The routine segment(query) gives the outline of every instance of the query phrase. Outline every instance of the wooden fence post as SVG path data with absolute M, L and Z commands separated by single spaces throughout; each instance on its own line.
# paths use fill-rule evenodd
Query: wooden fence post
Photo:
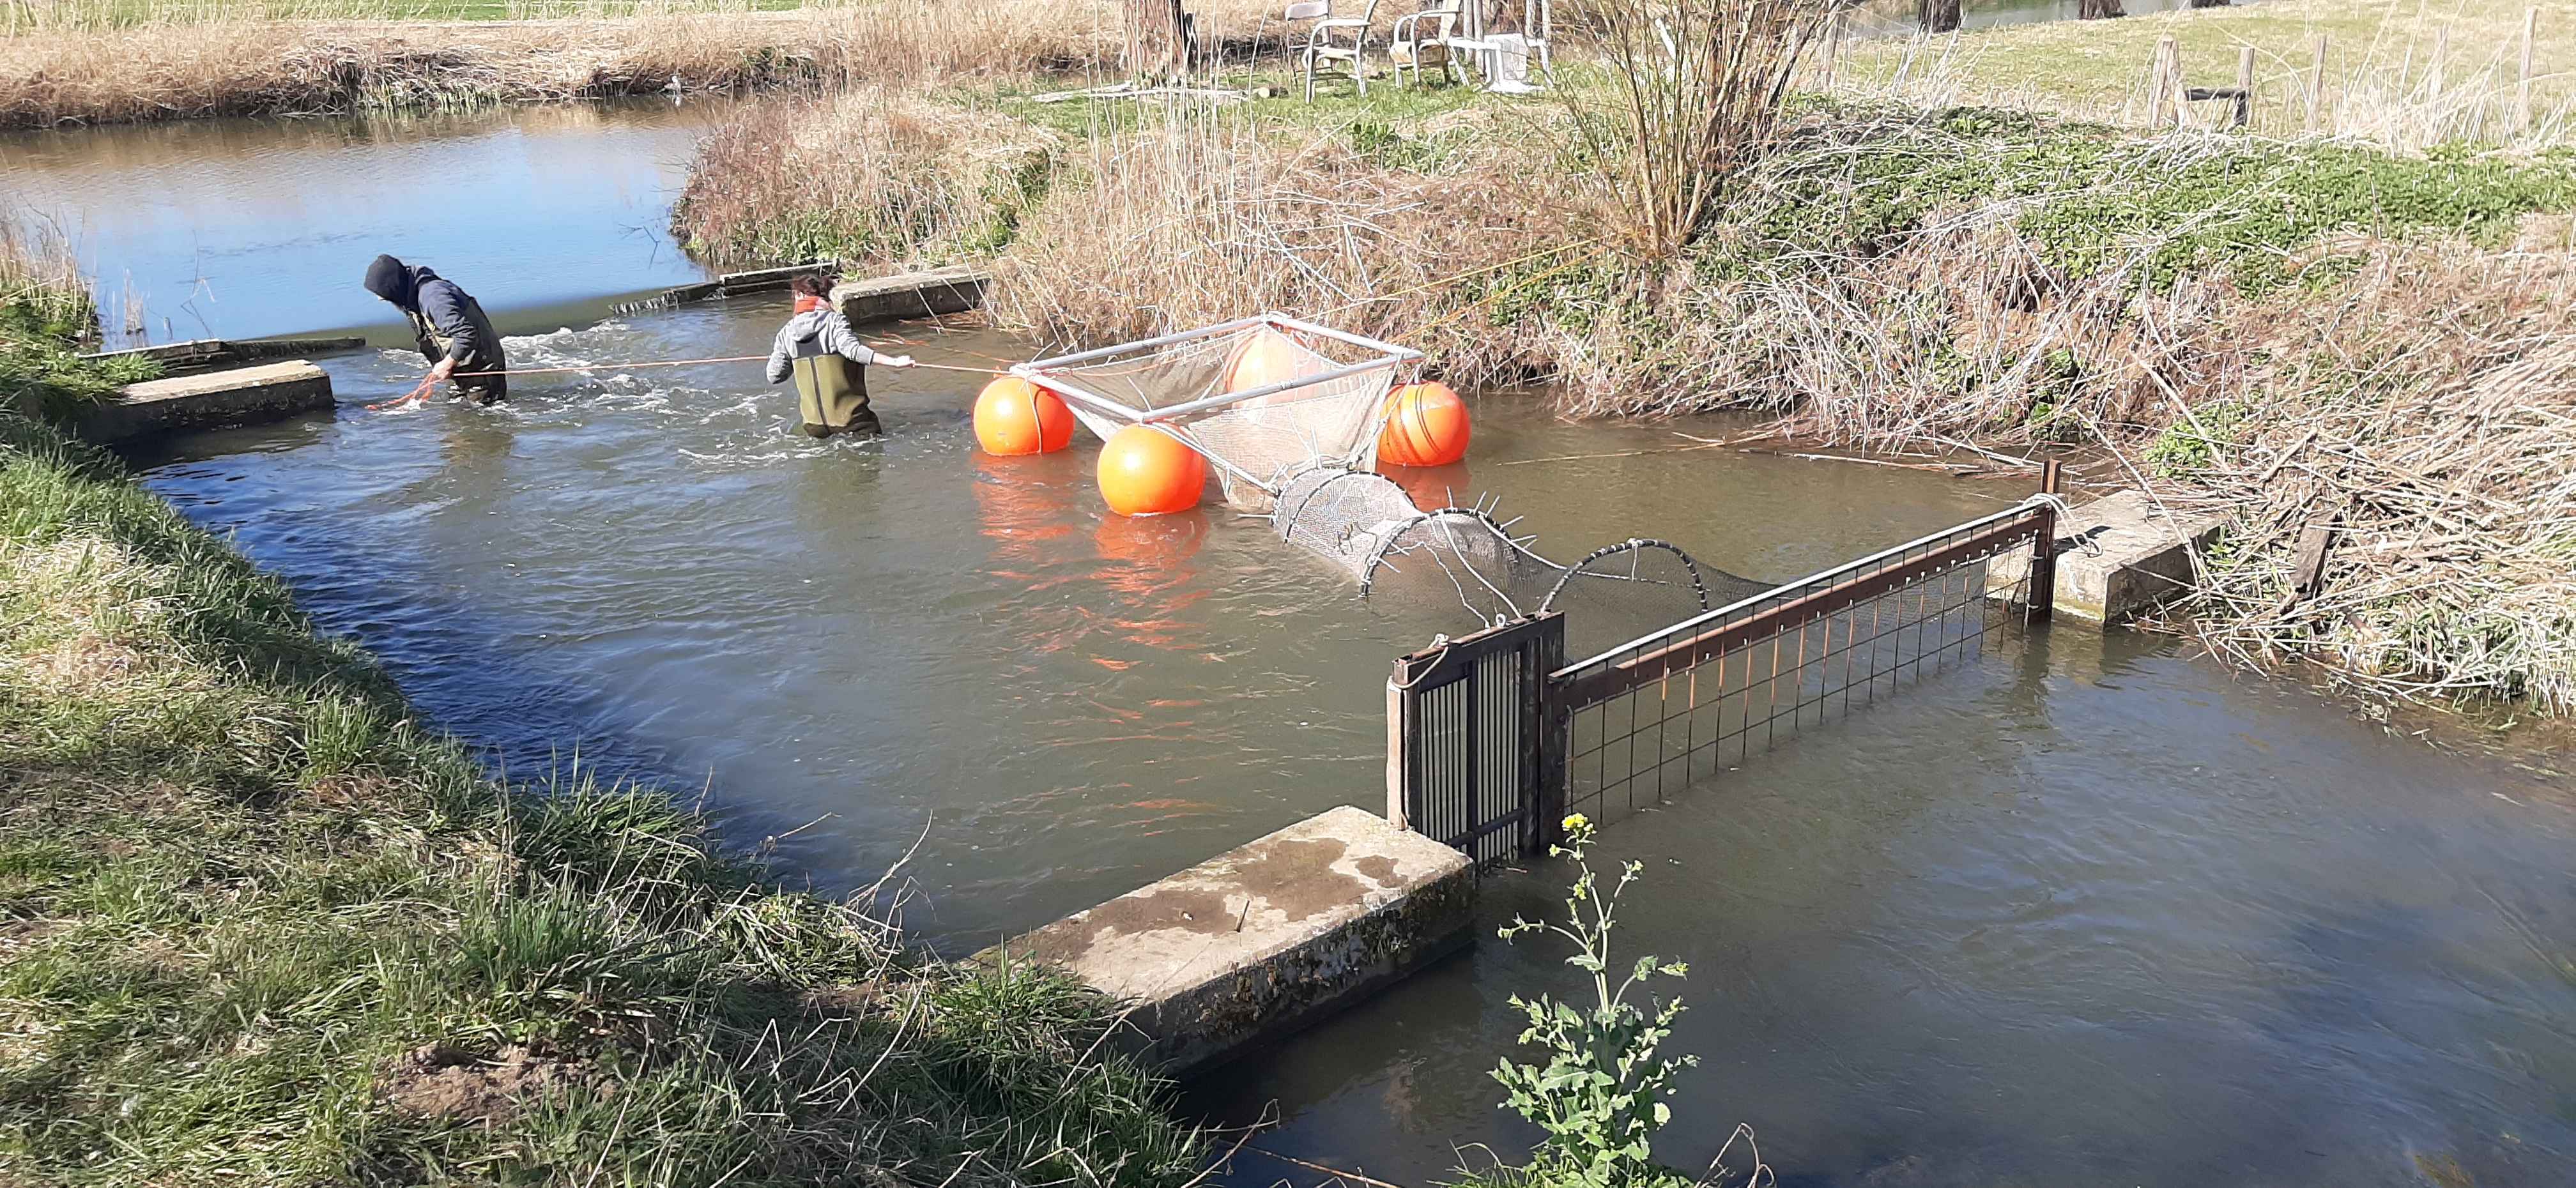
M 2254 48 L 2250 45 L 2241 47 L 2236 78 L 2237 96 L 2235 125 L 2241 129 L 2250 127 L 2250 115 L 2254 94 L 2254 75 L 2256 56 Z
M 2151 73 L 2148 108 L 2148 125 L 2150 129 L 2162 128 L 2169 122 L 2178 128 L 2183 124 L 2185 105 L 2182 89 L 2177 40 L 2170 36 L 2159 39 L 2155 47 Z
M 1945 33 L 1957 30 L 1961 22 L 1962 0 L 1917 0 L 1918 20 L 1925 33 Z
M 1829 94 L 1833 91 L 1839 61 L 1843 48 L 1849 10 L 1838 6 L 1827 19 L 1822 78 L 1822 89 Z
M 2532 120 L 2531 83 L 2534 66 L 2534 45 L 2538 15 L 2537 7 L 2526 8 L 2521 51 L 2517 105 L 2517 130 L 2527 130 Z
M 2312 133 L 2320 130 L 2323 118 L 2324 82 L 2328 53 L 2328 37 L 2321 32 L 2315 38 L 2313 54 L 2313 68 L 2308 80 L 2306 129 Z

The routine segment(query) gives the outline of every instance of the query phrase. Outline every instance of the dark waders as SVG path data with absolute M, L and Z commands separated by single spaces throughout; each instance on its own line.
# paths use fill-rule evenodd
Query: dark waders
M 838 354 L 829 353 L 795 358 L 792 373 L 798 393 L 802 429 L 808 435 L 819 438 L 849 431 L 875 433 L 881 426 L 870 408 L 863 367 Z
M 506 398 L 506 376 L 497 374 L 468 376 L 451 381 L 461 396 L 487 406 Z M 406 311 L 415 332 L 417 345 L 426 359 L 434 364 L 447 356 L 450 340 L 439 332 L 424 314 Z M 506 368 L 506 361 L 500 358 L 484 359 L 470 357 L 459 361 L 458 370 L 467 372 L 500 371 Z M 469 296 L 472 315 L 483 325 L 488 326 L 477 303 Z

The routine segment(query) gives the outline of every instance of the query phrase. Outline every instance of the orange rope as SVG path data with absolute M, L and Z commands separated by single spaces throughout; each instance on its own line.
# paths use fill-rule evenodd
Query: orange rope
M 767 360 L 768 355 L 752 356 L 695 358 L 661 361 L 627 362 L 603 364 L 452 373 L 450 378 L 501 376 L 683 366 Z M 979 374 L 1003 374 L 998 369 L 915 362 L 910 366 L 918 368 Z

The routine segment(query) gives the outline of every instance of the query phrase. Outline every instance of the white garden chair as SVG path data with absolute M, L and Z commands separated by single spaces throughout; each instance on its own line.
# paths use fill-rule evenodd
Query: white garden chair
M 1381 0 L 1368 0 L 1358 18 L 1335 16 L 1336 8 L 1347 8 L 1333 0 L 1304 0 L 1286 7 L 1285 17 L 1287 21 L 1315 20 L 1299 59 L 1304 76 L 1306 101 L 1313 101 L 1317 61 L 1348 61 L 1358 94 L 1365 96 L 1366 86 L 1365 52 L 1370 41 L 1370 27 Z
M 1422 67 L 1426 56 L 1434 57 L 1443 68 L 1445 79 L 1454 79 L 1457 73 L 1450 42 L 1459 35 L 1459 24 L 1462 13 L 1462 0 L 1426 0 L 1420 11 L 1396 19 L 1392 27 L 1389 42 L 1389 55 L 1401 80 L 1403 66 L 1413 67 L 1413 85 L 1421 85 Z

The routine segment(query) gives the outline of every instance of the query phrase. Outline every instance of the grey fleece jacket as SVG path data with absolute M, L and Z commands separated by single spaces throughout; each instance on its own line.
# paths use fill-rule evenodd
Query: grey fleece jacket
M 862 366 L 875 360 L 877 354 L 856 338 L 845 316 L 835 309 L 821 308 L 794 315 L 778 332 L 766 368 L 767 379 L 774 384 L 784 382 L 791 376 L 794 359 L 836 353 Z

